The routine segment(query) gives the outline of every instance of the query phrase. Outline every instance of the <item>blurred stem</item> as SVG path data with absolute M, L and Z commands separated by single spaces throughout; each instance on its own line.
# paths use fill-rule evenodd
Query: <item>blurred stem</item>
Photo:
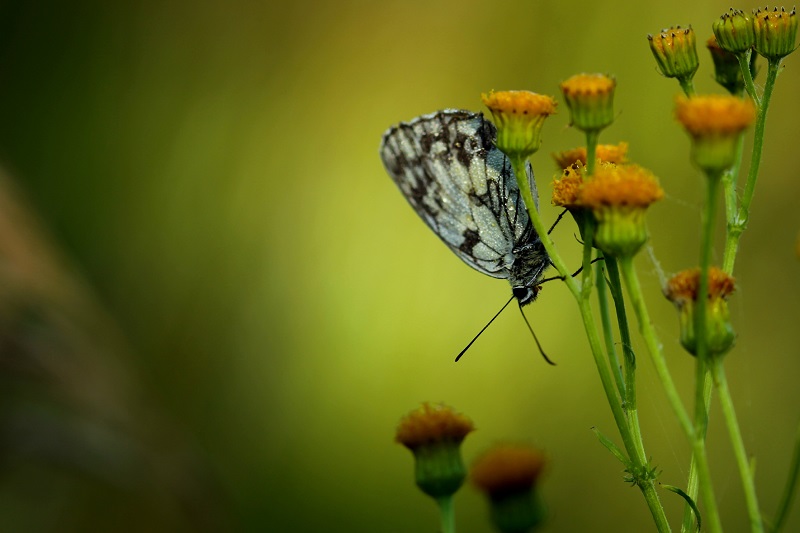
M 749 67 L 743 61 L 742 55 L 739 56 L 740 65 L 745 76 L 746 87 L 757 106 L 757 114 L 750 165 L 740 206 L 733 224 L 728 224 L 728 232 L 725 250 L 725 272 L 732 272 L 741 236 L 748 224 L 750 209 L 758 176 L 763 147 L 766 117 L 782 59 L 769 60 L 767 77 L 762 98 L 759 100 L 754 90 L 747 86 L 748 78 L 752 86 L 752 78 L 749 74 Z M 746 62 L 749 63 L 749 55 Z
M 440 511 L 441 527 L 441 533 L 455 533 L 455 523 L 454 502 L 453 495 L 438 498 L 437 501 Z
M 777 512 L 771 529 L 772 533 L 778 533 L 781 529 L 788 515 L 798 484 L 798 474 L 800 474 L 800 425 L 798 427 L 795 438 L 794 450 L 791 464 L 787 480 Z
M 687 97 L 691 97 L 696 94 L 693 82 L 693 78 L 678 78 L 679 83 L 684 93 Z
M 757 106 L 761 105 L 756 91 L 750 68 L 750 61 L 752 52 L 752 48 L 736 55 L 743 78 L 746 91 L 756 105 Z
M 726 216 L 727 229 L 726 236 L 726 243 L 723 260 L 723 271 L 732 276 L 732 274 L 735 257 L 731 236 L 731 230 L 736 223 L 738 201 L 736 187 L 743 154 L 744 138 L 743 134 L 738 140 L 735 165 L 723 173 L 722 178 L 724 193 Z
M 705 441 L 707 431 L 709 400 L 707 389 L 708 374 L 707 323 L 706 319 L 708 295 L 708 275 L 713 245 L 713 234 L 719 185 L 721 181 L 721 174 L 708 174 L 706 178 L 706 201 L 702 216 L 702 222 L 700 256 L 700 269 L 694 316 L 694 327 L 696 343 L 695 413 L 694 424 L 693 457 L 698 467 L 699 482 L 705 506 L 711 526 L 721 528 L 706 458 L 706 448 Z M 705 472 L 701 471 L 704 466 Z
M 587 162 L 586 166 L 587 172 L 587 177 L 593 176 L 596 163 L 596 150 L 599 138 L 599 131 L 586 131 L 587 153 Z
M 536 207 L 526 176 L 524 158 L 512 158 L 511 163 L 531 221 L 553 264 L 556 268 L 578 304 L 591 352 L 608 402 L 628 456 L 636 465 L 638 470 L 643 470 L 647 464 L 642 445 L 635 442 L 615 388 L 614 381 L 605 359 L 599 333 L 590 304 L 591 272 L 591 254 L 594 229 L 594 221 L 588 217 L 583 218 L 587 221 L 582 232 L 584 240 L 584 274 L 581 288 L 571 275 L 549 236 Z M 671 531 L 652 480 L 639 484 L 659 532 L 667 532 Z
M 754 533 L 763 533 L 764 530 L 755 489 L 753 472 L 750 466 L 727 383 L 726 377 L 721 359 L 712 359 L 711 366 L 715 386 L 718 392 L 722 413 L 727 425 L 730 439 L 734 450 L 746 501 L 750 523 L 750 530 Z

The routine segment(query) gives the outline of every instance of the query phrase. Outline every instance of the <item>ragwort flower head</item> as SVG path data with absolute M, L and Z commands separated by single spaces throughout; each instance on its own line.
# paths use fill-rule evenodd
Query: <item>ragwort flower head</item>
M 527 91 L 493 91 L 482 95 L 482 100 L 492 114 L 497 130 L 497 147 L 510 158 L 527 158 L 538 150 L 541 144 L 541 129 L 546 118 L 556 112 L 556 102 L 552 97 Z
M 795 9 L 788 13 L 783 7 L 779 11 L 776 6 L 772 12 L 765 7 L 763 10 L 759 9 L 753 11 L 754 47 L 759 54 L 772 61 L 781 59 L 795 50 L 795 43 L 798 26 L 798 22 Z
M 708 352 L 712 357 L 724 355 L 733 345 L 735 336 L 730 320 L 727 297 L 735 291 L 735 280 L 719 268 L 711 267 L 709 271 L 708 294 L 704 300 L 706 307 L 705 319 L 706 323 L 706 341 Z M 695 315 L 699 299 L 699 268 L 681 271 L 671 278 L 664 290 L 664 294 L 676 307 L 679 313 L 680 335 L 681 344 L 692 356 L 697 354 L 697 343 L 695 327 Z
M 661 72 L 664 76 L 685 81 L 691 80 L 699 67 L 699 62 L 696 50 L 696 38 L 695 33 L 691 26 L 685 28 L 677 27 L 662 30 L 657 36 L 648 35 L 649 45 Z
M 447 406 L 424 403 L 417 409 L 407 414 L 400 422 L 396 431 L 395 440 L 411 450 L 415 458 L 415 476 L 418 487 L 425 493 L 436 499 L 453 495 L 461 486 L 466 476 L 466 470 L 461 455 L 460 446 L 465 437 L 475 429 L 470 419 Z
M 692 138 L 692 160 L 709 175 L 716 175 L 733 165 L 735 161 L 738 140 L 744 130 L 755 121 L 755 107 L 750 99 L 744 99 L 729 95 L 712 95 L 708 96 L 678 97 L 675 114 L 677 119 Z

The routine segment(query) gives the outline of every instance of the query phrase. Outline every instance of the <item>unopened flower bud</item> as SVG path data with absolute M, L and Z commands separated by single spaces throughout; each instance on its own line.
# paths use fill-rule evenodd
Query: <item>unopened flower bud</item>
M 755 37 L 752 16 L 747 14 L 742 11 L 731 8 L 730 11 L 724 14 L 712 24 L 712 29 L 719 45 L 723 49 L 736 54 L 745 52 L 751 48 L 755 42 Z
M 474 485 L 489 497 L 491 521 L 501 533 L 522 533 L 531 531 L 543 522 L 545 515 L 544 507 L 536 491 L 537 483 L 545 464 L 545 459 L 542 453 L 528 446 L 516 445 L 500 445 L 488 451 L 475 462 L 471 470 L 471 479 Z
M 733 346 L 735 335 L 730 320 L 727 298 L 735 289 L 734 279 L 716 267 L 709 269 L 708 293 L 705 299 L 706 345 L 710 357 L 722 356 Z M 696 320 L 695 316 L 699 298 L 699 269 L 690 269 L 678 273 L 670 279 L 664 292 L 666 297 L 675 305 L 679 312 L 680 338 L 682 346 L 693 355 L 697 354 Z
M 466 470 L 461 455 L 460 446 L 466 435 L 473 431 L 474 427 L 470 419 L 447 406 L 424 403 L 422 406 L 406 415 L 398 425 L 395 440 L 411 450 L 415 458 L 415 477 L 417 486 L 426 494 L 436 499 L 452 496 L 461 486 L 466 476 Z
M 651 50 L 662 74 L 667 77 L 687 81 L 691 80 L 699 67 L 699 62 L 696 50 L 696 38 L 692 27 L 684 28 L 678 26 L 674 28 L 664 29 L 656 36 L 648 35 Z
M 541 144 L 541 130 L 545 119 L 556 112 L 556 102 L 552 97 L 527 91 L 494 91 L 482 95 L 483 102 L 491 112 L 497 129 L 497 137 L 496 146 L 511 159 L 518 158 L 527 158 L 538 150 Z
M 584 132 L 598 132 L 611 124 L 614 120 L 613 101 L 616 82 L 612 77 L 602 74 L 578 74 L 561 83 L 561 89 L 571 113 L 571 125 Z

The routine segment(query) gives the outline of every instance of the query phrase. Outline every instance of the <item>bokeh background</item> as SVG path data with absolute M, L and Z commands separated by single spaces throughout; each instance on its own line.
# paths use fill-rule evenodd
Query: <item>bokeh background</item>
M 645 36 L 667 26 L 693 24 L 701 41 L 710 35 L 710 22 L 729 8 L 727 1 L 617 2 L 444 1 L 110 2 L 0 2 L 0 408 L 0 531 L 314 531 L 383 532 L 436 531 L 436 507 L 413 488 L 411 455 L 392 440 L 397 420 L 422 401 L 444 401 L 472 417 L 479 429 L 463 445 L 468 462 L 495 441 L 526 441 L 545 449 L 552 460 L 542 492 L 552 515 L 546 531 L 647 531 L 653 527 L 639 492 L 622 482 L 622 466 L 596 441 L 592 426 L 618 441 L 570 294 L 556 282 L 548 285 L 527 313 L 556 367 L 545 365 L 515 310 L 504 313 L 457 365 L 452 358 L 506 300 L 510 287 L 466 268 L 421 223 L 385 174 L 377 154 L 381 133 L 393 123 L 446 107 L 481 110 L 479 94 L 490 89 L 524 88 L 556 95 L 559 81 L 581 71 L 616 75 L 618 119 L 601 140 L 630 142 L 630 157 L 658 174 L 668 195 L 649 215 L 653 249 L 666 274 L 697 264 L 702 178 L 687 160 L 689 142 L 671 117 L 678 84 L 658 76 Z M 775 93 L 759 187 L 736 271 L 740 291 L 731 300 L 739 341 L 726 363 L 748 449 L 757 459 L 757 483 L 764 512 L 772 516 L 786 477 L 798 415 L 800 267 L 794 248 L 800 226 L 798 165 L 800 59 L 789 56 Z M 641 365 L 640 404 L 646 445 L 666 484 L 684 485 L 689 450 L 640 346 Z M 643 254 L 637 265 L 677 383 L 689 401 L 694 364 L 678 347 L 676 313 L 660 294 L 658 270 Z M 717 495 L 728 531 L 745 531 L 743 496 L 721 418 L 715 406 L 709 438 Z M 543 199 L 555 169 L 547 154 L 583 144 L 563 109 L 545 125 L 543 150 L 533 158 Z M 489 531 L 484 501 L 468 486 L 456 499 L 461 531 Z M 580 252 L 569 221 L 553 232 L 560 250 L 576 266 Z M 708 55 L 700 42 L 699 92 L 716 92 Z M 676 526 L 682 510 L 680 499 L 665 491 L 662 497 Z M 559 212 L 543 200 L 543 219 L 553 221 Z M 796 512 L 786 530 L 800 529 Z

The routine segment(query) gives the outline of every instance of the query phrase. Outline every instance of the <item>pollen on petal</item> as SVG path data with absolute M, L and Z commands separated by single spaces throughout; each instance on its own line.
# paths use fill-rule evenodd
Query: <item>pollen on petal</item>
M 711 136 L 724 136 L 738 134 L 752 124 L 755 119 L 755 107 L 750 99 L 744 99 L 733 96 L 711 95 L 707 96 L 679 97 L 676 106 L 676 118 L 693 137 Z
M 582 179 L 583 167 L 577 161 L 563 171 L 561 177 L 553 181 L 553 190 L 552 201 L 553 205 L 570 208 L 575 208 L 580 207 L 580 196 L 583 185 L 583 177 Z

